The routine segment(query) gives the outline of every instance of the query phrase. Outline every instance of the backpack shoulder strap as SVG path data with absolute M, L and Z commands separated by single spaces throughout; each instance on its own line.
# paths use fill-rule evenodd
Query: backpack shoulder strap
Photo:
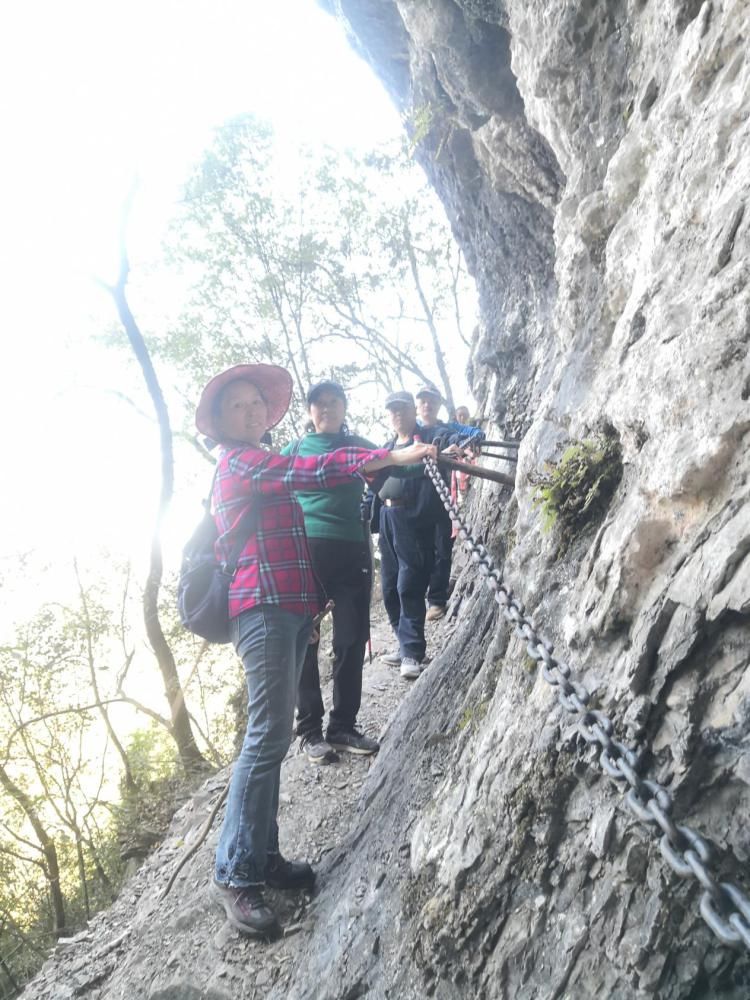
M 224 565 L 225 572 L 234 575 L 240 556 L 251 536 L 256 532 L 260 513 L 261 503 L 259 497 L 242 515 L 237 531 L 237 538 L 227 561 Z
M 247 542 L 257 529 L 257 525 L 260 512 L 261 500 L 257 497 L 257 502 L 253 502 L 249 508 L 244 512 L 239 522 L 237 538 L 233 546 L 228 559 L 223 565 L 224 571 L 233 576 L 236 571 L 238 561 Z M 219 464 L 217 461 L 208 496 L 204 503 L 207 515 L 212 517 L 211 508 L 213 493 L 219 470 Z
M 219 461 L 217 461 L 215 465 L 210 487 L 208 494 L 203 503 L 206 513 L 210 514 L 214 488 L 217 480 L 219 468 Z

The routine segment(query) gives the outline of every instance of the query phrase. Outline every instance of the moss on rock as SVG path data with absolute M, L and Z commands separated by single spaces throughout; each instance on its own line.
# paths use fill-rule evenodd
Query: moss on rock
M 586 526 L 604 513 L 622 476 L 622 459 L 619 439 L 611 432 L 605 432 L 594 438 L 570 443 L 557 462 L 548 464 L 544 472 L 531 479 L 536 488 L 533 503 L 541 509 L 543 530 L 557 529 L 560 536 L 560 548 L 563 552 Z

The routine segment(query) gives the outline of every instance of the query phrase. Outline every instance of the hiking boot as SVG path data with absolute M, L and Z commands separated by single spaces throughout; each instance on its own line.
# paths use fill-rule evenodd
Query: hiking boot
M 371 755 L 377 753 L 380 748 L 378 741 L 361 733 L 354 728 L 350 730 L 332 730 L 328 728 L 327 741 L 334 749 L 358 755 Z
M 381 661 L 389 665 L 395 666 L 399 666 L 402 661 L 401 655 L 399 650 L 394 650 L 394 651 L 382 654 L 380 657 Z
M 401 677 L 407 679 L 417 679 L 425 668 L 426 664 L 423 660 L 419 661 L 411 657 L 404 657 L 401 662 L 400 673 Z
M 308 760 L 317 765 L 326 765 L 338 761 L 338 756 L 330 744 L 323 739 L 322 730 L 317 730 L 310 733 L 303 734 L 300 738 L 300 752 L 304 753 Z
M 280 926 L 273 911 L 266 903 L 260 886 L 242 887 L 228 887 L 214 881 L 211 888 L 211 894 L 214 901 L 224 909 L 228 921 L 243 933 L 264 937 L 272 937 L 280 933 Z
M 313 888 L 315 880 L 315 872 L 307 862 L 288 861 L 280 853 L 268 855 L 266 871 L 266 884 L 270 887 L 276 889 L 287 889 L 291 890 Z
M 431 605 L 426 612 L 426 621 L 430 622 L 439 620 L 445 616 L 447 610 L 445 605 Z

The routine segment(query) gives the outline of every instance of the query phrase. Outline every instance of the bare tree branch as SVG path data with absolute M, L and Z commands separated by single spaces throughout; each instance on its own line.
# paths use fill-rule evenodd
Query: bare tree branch
M 413 281 L 426 318 L 432 341 L 434 358 L 443 383 L 446 403 L 450 414 L 454 415 L 455 411 L 452 389 L 433 313 L 425 294 L 420 277 L 419 268 L 408 222 L 405 218 L 403 225 L 403 235 Z
M 39 858 L 29 857 L 21 854 L 13 850 L 6 845 L 0 845 L 0 853 L 7 855 L 15 859 L 25 863 L 32 864 L 46 873 L 46 868 L 44 862 Z M 41 851 L 41 847 L 36 848 Z
M 88 711 L 92 711 L 116 703 L 121 703 L 126 699 L 119 697 L 95 702 L 87 705 L 73 706 L 68 706 L 64 708 L 52 710 L 22 721 L 17 724 L 7 737 L 6 748 L 10 746 L 16 736 L 29 727 L 33 725 L 55 717 L 71 714 L 83 714 Z
M 464 333 L 463 328 L 458 288 L 461 276 L 464 272 L 462 266 L 463 255 L 460 248 L 456 248 L 456 265 L 454 269 L 451 263 L 452 253 L 452 242 L 449 242 L 447 255 L 449 269 L 452 277 L 451 286 L 451 294 L 453 305 L 456 330 L 461 341 L 465 344 L 467 348 L 471 348 L 471 343 Z
M 123 765 L 126 788 L 130 791 L 134 791 L 136 786 L 127 754 L 114 729 L 108 712 L 102 701 L 97 679 L 92 637 L 92 625 L 89 610 L 87 596 L 81 580 L 77 560 L 74 559 L 73 564 L 84 618 L 86 654 L 90 681 L 100 714 L 115 748 L 121 759 Z

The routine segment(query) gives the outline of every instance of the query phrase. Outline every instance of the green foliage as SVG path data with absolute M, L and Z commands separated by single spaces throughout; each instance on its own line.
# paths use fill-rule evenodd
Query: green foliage
M 126 571 L 120 598 L 111 596 L 117 570 L 110 562 L 107 566 L 109 591 L 102 580 L 86 583 L 76 574 L 78 597 L 69 604 L 47 604 L 16 629 L 16 634 L 0 650 L 0 956 L 7 960 L 12 979 L 23 984 L 41 964 L 54 940 L 55 925 L 69 935 L 85 924 L 92 914 L 111 903 L 120 886 L 125 871 L 121 848 L 139 856 L 162 835 L 176 807 L 184 799 L 195 779 L 182 772 L 174 742 L 167 728 L 154 722 L 136 729 L 135 722 L 162 707 L 160 702 L 140 708 L 123 702 L 128 687 L 148 700 L 141 667 L 132 650 L 143 611 L 137 598 L 132 607 Z M 183 629 L 182 662 L 190 665 L 184 689 L 192 695 L 207 739 L 216 739 L 216 719 L 224 719 L 230 676 L 214 668 L 216 655 L 198 643 L 186 643 Z M 125 765 L 114 743 L 118 736 L 134 782 L 131 788 L 124 779 Z M 52 894 L 50 851 L 59 870 L 59 893 Z M 132 611 L 137 629 L 127 620 Z
M 130 789 L 123 785 L 120 800 L 113 810 L 116 821 L 116 837 L 119 854 L 127 858 L 144 856 L 163 836 L 175 811 L 190 793 L 194 783 L 190 775 L 184 773 L 174 743 L 162 727 L 154 724 L 131 734 L 127 747 L 128 758 L 136 781 L 136 788 Z
M 521 661 L 521 664 L 524 670 L 529 673 L 535 673 L 537 669 L 537 662 L 531 657 L 527 654 L 524 654 Z
M 336 378 L 352 389 L 374 387 L 375 408 L 363 407 L 361 393 L 354 393 L 352 423 L 371 426 L 383 394 L 410 382 L 440 379 L 438 354 L 449 345 L 434 343 L 430 323 L 465 354 L 465 341 L 460 340 L 460 303 L 466 304 L 474 291 L 441 209 L 420 172 L 403 151 L 377 151 L 362 157 L 329 149 L 279 148 L 268 127 L 250 115 L 239 117 L 217 131 L 214 142 L 188 184 L 182 210 L 173 223 L 166 251 L 167 264 L 182 271 L 188 304 L 179 319 L 149 347 L 177 370 L 183 397 L 192 400 L 214 371 L 238 362 L 261 361 L 283 364 L 293 373 L 297 391 L 289 415 L 276 434 L 281 441 L 299 433 L 307 417 L 303 401 L 308 384 L 320 378 Z M 419 114 L 419 131 L 429 126 L 429 108 Z
M 175 743 L 162 727 L 153 724 L 145 729 L 138 729 L 130 735 L 126 750 L 132 773 L 138 786 L 143 787 L 170 777 L 175 774 L 179 761 L 179 757 Z
M 622 460 L 619 442 L 613 434 L 605 433 L 594 439 L 580 441 L 569 445 L 557 462 L 547 465 L 545 473 L 532 478 L 532 483 L 536 486 L 533 503 L 541 509 L 543 530 L 549 531 L 556 527 L 560 534 L 561 551 L 565 551 L 569 544 L 590 522 L 603 513 L 622 476 Z
M 473 712 L 471 708 L 466 708 L 463 713 L 457 724 L 457 731 L 464 731 L 471 723 L 473 716 Z
M 410 135 L 409 152 L 411 156 L 418 146 L 426 139 L 433 127 L 435 118 L 435 109 L 431 103 L 416 106 L 409 115 L 405 117 L 405 125 Z
M 465 708 L 456 726 L 456 731 L 461 732 L 477 724 L 486 716 L 490 703 L 490 699 L 484 699 L 475 705 Z

